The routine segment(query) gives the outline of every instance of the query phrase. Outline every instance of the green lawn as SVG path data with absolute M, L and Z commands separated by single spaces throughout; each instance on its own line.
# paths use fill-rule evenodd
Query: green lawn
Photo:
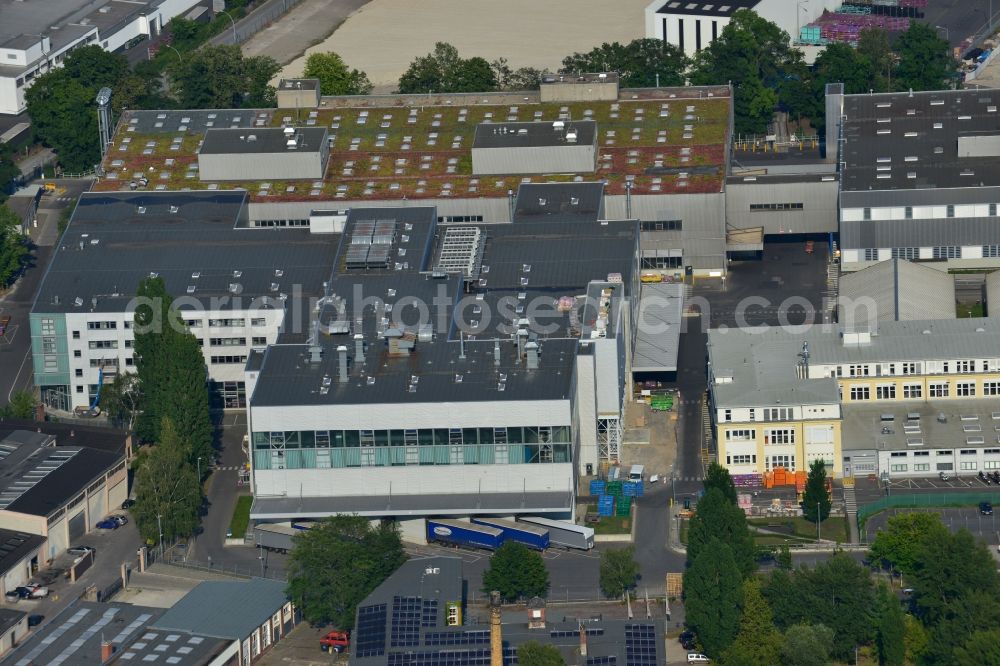
M 250 513 L 253 497 L 249 495 L 242 495 L 238 498 L 229 527 L 232 538 L 244 538 L 249 524 L 250 517 Z
M 752 526 L 778 533 L 774 534 L 756 535 L 756 542 L 761 545 L 779 545 L 785 543 L 787 538 L 796 541 L 816 539 L 817 531 L 816 525 L 801 517 L 788 517 L 784 518 L 754 518 L 748 519 L 748 523 Z M 849 532 L 846 517 L 830 517 L 821 524 L 820 532 L 822 540 L 830 540 L 845 543 L 849 540 Z
M 631 534 L 632 521 L 630 516 L 626 517 L 612 516 L 610 517 L 601 517 L 599 523 L 587 523 L 587 525 L 594 528 L 596 534 Z M 587 506 L 587 513 L 597 515 L 597 506 Z
M 956 303 L 956 316 L 959 318 L 980 318 L 984 316 L 984 308 L 981 302 L 975 303 Z

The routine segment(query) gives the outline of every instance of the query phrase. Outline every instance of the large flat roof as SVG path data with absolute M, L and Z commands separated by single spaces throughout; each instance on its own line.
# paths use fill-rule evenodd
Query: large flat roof
M 124 462 L 124 455 L 77 446 L 55 446 L 55 438 L 44 433 L 16 430 L 5 436 L 0 442 L 0 509 L 46 517 L 63 506 L 97 478 L 102 476 L 119 462 Z
M 660 14 L 671 14 L 726 17 L 730 16 L 739 9 L 754 9 L 762 0 L 669 0 L 656 12 Z
M 594 222 L 601 216 L 604 191 L 604 184 L 600 182 L 576 182 L 574 183 L 528 183 L 518 187 L 514 207 L 513 219 L 514 223 L 528 221 L 541 221 Z
M 473 145 L 473 149 L 547 147 L 555 147 L 579 145 L 591 145 L 595 142 L 596 125 L 593 121 L 579 120 L 578 121 L 532 122 L 484 122 L 476 126 Z M 568 137 L 574 135 L 574 139 L 570 141 Z
M 28 666 L 36 664 L 102 664 L 101 653 L 101 641 L 109 641 L 118 655 L 131 643 L 143 635 L 152 621 L 162 613 L 162 609 L 151 608 L 122 603 L 98 603 L 78 600 L 34 632 L 23 642 L 7 655 L 5 662 L 17 666 Z
M 993 88 L 937 91 L 888 93 L 869 95 L 848 95 L 844 97 L 844 167 L 842 188 L 846 191 L 868 191 L 964 188 L 1000 185 L 1000 153 L 976 157 L 963 157 L 959 150 L 960 136 L 980 134 L 1000 137 L 1000 91 Z
M 275 345 L 266 350 L 251 402 L 253 406 L 532 400 L 569 399 L 575 353 L 588 316 L 585 306 L 559 309 L 560 298 L 576 306 L 592 282 L 603 282 L 616 272 L 627 285 L 632 277 L 638 230 L 635 222 L 565 224 L 552 222 L 457 226 L 471 235 L 477 233 L 483 246 L 479 278 L 467 284 L 463 274 L 430 272 L 435 244 L 444 243 L 451 225 L 437 229 L 435 208 L 354 208 L 349 212 L 334 276 L 327 286 L 325 305 L 320 312 L 320 358 L 314 362 L 308 345 Z M 381 264 L 351 269 L 351 261 L 357 261 L 355 236 L 380 224 L 396 230 L 384 247 Z M 528 325 L 522 345 L 533 342 L 540 347 L 538 369 L 528 369 L 524 353 L 512 335 L 521 319 Z M 341 359 L 336 347 L 345 346 L 350 360 L 348 381 L 340 381 Z M 418 323 L 412 321 L 420 312 L 413 304 L 425 304 L 430 319 Z M 357 358 L 355 334 L 363 336 L 364 358 Z M 456 311 L 454 306 L 462 296 L 476 301 Z M 395 353 L 393 337 L 410 353 Z
M 879 322 L 888 321 L 915 320 L 952 319 L 956 316 L 955 280 L 951 274 L 931 267 L 897 258 L 877 263 L 857 272 L 842 275 L 839 282 L 838 303 L 839 312 L 838 321 L 855 326 L 870 326 L 875 330 Z
M 683 324 L 684 298 L 685 284 L 650 283 L 642 285 L 638 319 L 633 325 L 636 331 L 636 341 L 632 361 L 632 372 L 676 372 L 681 329 Z
M 253 202 L 309 201 L 340 206 L 352 201 L 382 201 L 439 198 L 502 198 L 522 182 L 571 182 L 578 177 L 593 178 L 595 173 L 571 174 L 473 176 L 471 155 L 477 126 L 488 121 L 498 126 L 516 123 L 595 123 L 598 149 L 597 177 L 607 180 L 606 192 L 622 196 L 627 176 L 633 178 L 633 194 L 721 192 L 723 183 L 730 108 L 728 86 L 620 90 L 618 101 L 541 102 L 539 93 L 415 96 L 324 97 L 320 109 L 288 109 L 172 111 L 127 111 L 103 166 L 108 176 L 95 185 L 100 190 L 125 190 L 135 175 L 154 170 L 149 186 L 167 189 L 229 187 L 229 183 L 200 181 L 195 170 L 198 146 L 208 128 L 233 127 L 254 130 L 287 126 L 328 129 L 332 154 L 323 180 L 267 180 L 282 184 L 262 195 L 260 184 L 245 183 Z
M 936 448 L 963 449 L 1000 446 L 1000 436 L 995 428 L 1000 427 L 1000 412 L 994 402 L 987 400 L 922 400 L 893 402 L 875 406 L 850 403 L 842 407 L 842 441 L 844 450 L 872 450 L 918 451 Z
M 168 631 L 182 631 L 214 637 L 241 641 L 247 638 L 287 603 L 284 581 L 256 578 L 246 581 L 204 581 L 200 583 L 153 623 L 152 628 Z
M 206 131 L 204 140 L 199 150 L 199 154 L 249 154 L 299 152 L 316 152 L 320 150 L 327 134 L 327 129 L 315 127 L 308 128 L 298 127 L 292 132 L 286 132 L 281 128 L 256 128 L 248 130 L 243 129 L 211 128 Z M 294 148 L 288 145 L 294 140 Z
M 240 228 L 246 214 L 246 192 L 220 192 L 83 193 L 47 271 L 35 301 L 33 312 L 123 312 L 134 297 L 140 281 L 154 272 L 164 279 L 167 291 L 176 298 L 183 296 L 208 304 L 214 301 L 219 309 L 248 307 L 256 298 L 275 306 L 282 293 L 291 294 L 295 284 L 307 295 L 318 293 L 331 271 L 339 236 L 312 234 L 304 228 Z

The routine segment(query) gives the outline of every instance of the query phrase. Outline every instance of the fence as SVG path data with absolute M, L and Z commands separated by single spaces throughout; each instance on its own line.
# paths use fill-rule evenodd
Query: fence
M 269 0 L 243 18 L 230 25 L 217 35 L 208 40 L 206 44 L 212 46 L 242 44 L 287 12 L 302 0 Z
M 859 527 L 863 528 L 865 521 L 873 515 L 887 509 L 898 508 L 907 508 L 961 506 L 970 506 L 985 502 L 1000 504 L 1000 492 L 983 492 L 979 493 L 908 494 L 891 495 L 870 503 L 859 506 L 857 515 Z

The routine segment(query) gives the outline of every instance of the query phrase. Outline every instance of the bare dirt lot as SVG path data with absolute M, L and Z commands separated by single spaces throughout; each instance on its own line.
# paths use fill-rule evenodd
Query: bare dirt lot
M 604 42 L 627 42 L 643 36 L 645 0 L 624 0 L 612 3 L 596 0 L 550 0 L 544 3 L 521 0 L 493 3 L 482 0 L 373 0 L 350 16 L 330 37 L 287 65 L 280 76 L 300 76 L 306 56 L 313 52 L 336 51 L 350 66 L 364 70 L 380 92 L 390 91 L 413 59 L 431 51 L 437 41 L 449 42 L 457 47 L 462 57 L 481 56 L 491 61 L 504 56 L 512 68 L 530 66 L 555 71 L 564 57 L 576 51 L 586 51 Z

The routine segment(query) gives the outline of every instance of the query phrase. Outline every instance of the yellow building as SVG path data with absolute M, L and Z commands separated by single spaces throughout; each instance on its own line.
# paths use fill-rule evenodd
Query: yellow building
M 972 474 L 1000 467 L 1000 319 L 977 319 L 880 322 L 876 331 L 846 332 L 838 325 L 815 325 L 808 330 L 740 329 L 710 331 L 708 347 L 712 421 L 718 444 L 719 461 L 734 474 L 764 473 L 780 465 L 791 471 L 807 470 L 812 460 L 823 457 L 834 476 L 866 474 L 913 476 L 941 473 Z

